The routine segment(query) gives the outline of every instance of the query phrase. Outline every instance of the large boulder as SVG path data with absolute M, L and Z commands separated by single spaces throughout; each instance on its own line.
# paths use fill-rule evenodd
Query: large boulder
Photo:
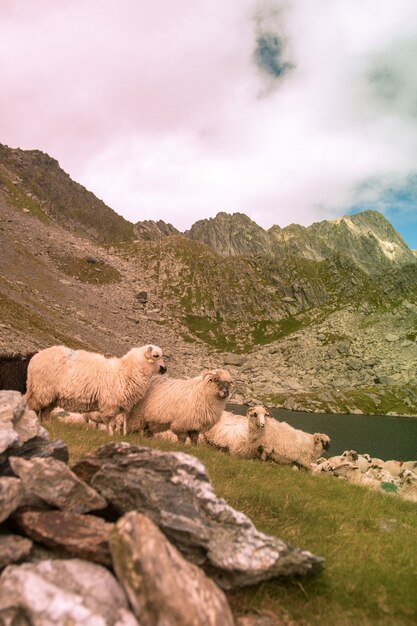
M 50 505 L 60 509 L 77 513 L 84 513 L 94 510 L 106 508 L 107 504 L 104 498 L 78 478 L 64 463 L 53 458 L 34 458 L 29 460 L 11 457 L 10 462 L 11 466 L 16 475 L 18 475 L 27 491 L 35 495 Z
M 139 511 L 151 519 L 164 533 L 189 561 L 201 566 L 220 586 L 226 589 L 250 585 L 278 576 L 294 576 L 320 572 L 323 566 L 323 559 L 308 552 L 293 547 L 284 541 L 258 531 L 248 517 L 232 508 L 223 500 L 216 496 L 203 466 L 195 457 L 179 452 L 167 453 L 143 447 L 132 446 L 123 442 L 114 442 L 101 447 L 95 452 L 76 463 L 71 469 L 88 482 L 121 514 L 131 511 Z
M 94 515 L 83 515 L 62 511 L 29 511 L 18 511 L 14 519 L 22 531 L 32 539 L 43 545 L 69 557 L 77 557 L 111 567 L 112 562 L 108 542 L 113 525 Z
M 24 397 L 19 391 L 0 391 L 0 475 L 14 475 L 9 463 L 10 456 L 23 456 L 28 459 L 34 456 L 43 457 L 54 457 L 68 463 L 68 450 L 63 441 L 48 441 L 48 433 L 40 424 L 35 412 L 27 408 Z
M 125 594 L 111 573 L 102 566 L 78 559 L 68 560 L 47 560 L 32 564 L 10 565 L 3 572 L 0 578 L 0 624 L 10 625 L 51 626 L 63 625 L 80 626 L 140 626 L 129 608 Z
M 8 518 L 10 514 L 20 506 L 22 502 L 24 494 L 24 490 L 22 486 L 21 481 L 16 478 L 10 477 L 0 477 L 0 522 L 2 522 Z
M 180 553 L 164 536 L 151 520 L 136 511 L 125 514 L 117 523 L 109 539 L 115 572 L 125 590 L 131 605 L 142 626 L 162 625 L 169 626 L 234 626 L 234 620 L 224 593 L 205 575 L 201 569 L 185 560 Z
M 14 391 L 0 391 L 0 453 L 4 452 L 9 446 L 16 442 L 21 444 L 34 437 L 44 434 L 44 430 L 39 423 L 38 419 L 35 412 L 27 408 L 24 398 L 20 392 Z

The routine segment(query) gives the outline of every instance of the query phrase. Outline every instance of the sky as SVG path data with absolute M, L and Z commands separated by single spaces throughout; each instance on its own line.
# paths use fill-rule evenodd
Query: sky
M 43 150 L 56 159 L 67 173 L 131 222 L 162 219 L 183 231 L 198 220 L 215 216 L 219 211 L 244 213 L 265 228 L 293 223 L 305 225 L 367 209 L 379 210 L 387 217 L 412 249 L 417 247 L 417 1 L 411 0 L 264 0 L 108 0 L 0 0 L 0 142 L 14 148 Z

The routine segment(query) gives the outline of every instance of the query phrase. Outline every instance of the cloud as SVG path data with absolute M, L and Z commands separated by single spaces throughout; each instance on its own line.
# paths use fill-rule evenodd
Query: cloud
M 404 182 L 417 171 L 417 127 L 415 123 L 417 80 L 413 64 L 417 51 L 417 4 L 412 0 L 382 3 L 378 0 L 320 0 L 320 8 L 303 0 L 199 0 L 137 2 L 130 0 L 116 2 L 93 0 L 33 0 L 6 0 L 0 4 L 0 73 L 2 77 L 2 98 L 0 102 L 0 141 L 14 147 L 42 149 L 55 157 L 69 174 L 130 220 L 163 219 L 184 230 L 196 220 L 224 211 L 243 211 L 265 227 L 333 218 L 371 197 L 366 181 L 379 181 L 381 196 L 385 185 Z

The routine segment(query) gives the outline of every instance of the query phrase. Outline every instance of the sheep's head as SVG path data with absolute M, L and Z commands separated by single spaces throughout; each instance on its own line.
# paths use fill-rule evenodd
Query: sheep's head
M 235 385 L 233 380 L 230 374 L 227 370 L 219 369 L 207 371 L 202 373 L 202 380 L 208 385 L 210 385 L 213 395 L 217 396 L 222 399 L 226 399 L 230 396 Z
M 327 450 L 330 446 L 330 439 L 327 435 L 319 433 L 315 433 L 314 436 L 314 443 L 316 448 L 320 448 L 320 446 L 323 450 Z
M 259 428 L 262 429 L 265 427 L 266 421 L 266 417 L 272 417 L 268 410 L 264 407 L 260 405 L 252 407 L 247 410 L 246 415 L 250 423 Z
M 357 461 L 359 457 L 358 453 L 354 450 L 350 450 L 348 451 L 344 451 L 342 455 L 344 457 L 349 461 Z
M 151 344 L 147 344 L 144 348 L 145 358 L 146 356 L 147 361 L 153 365 L 158 373 L 163 374 L 165 373 L 167 369 L 163 360 L 162 355 L 162 349 L 158 346 Z
M 405 484 L 411 485 L 417 483 L 417 475 L 414 471 L 406 469 L 404 469 L 400 472 L 399 476 L 400 480 Z

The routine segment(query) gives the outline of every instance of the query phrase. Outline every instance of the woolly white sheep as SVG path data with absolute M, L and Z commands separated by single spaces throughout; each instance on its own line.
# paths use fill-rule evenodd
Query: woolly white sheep
M 265 426 L 267 417 L 271 418 L 271 415 L 265 407 L 258 405 L 247 409 L 246 416 L 236 415 L 228 411 L 223 412 L 219 421 L 208 431 L 204 435 L 206 442 L 213 446 L 230 452 L 230 454 L 246 458 L 254 458 L 258 456 L 258 448 L 262 443 L 265 436 Z
M 162 350 L 157 346 L 149 344 L 132 350 L 120 358 L 107 358 L 100 354 L 79 350 L 73 350 L 63 346 L 54 346 L 41 351 L 34 355 L 29 363 L 28 372 L 26 400 L 29 408 L 39 412 L 44 417 L 48 416 L 53 408 L 57 406 L 69 411 L 80 412 L 94 412 L 93 417 L 106 424 L 110 434 L 113 434 L 116 418 L 120 413 L 123 417 L 145 393 L 153 376 L 166 371 L 162 356 Z M 123 432 L 127 431 L 124 423 Z
M 169 429 L 175 433 L 181 442 L 185 442 L 188 435 L 193 443 L 197 443 L 198 435 L 210 429 L 220 418 L 234 383 L 229 372 L 222 369 L 205 372 L 199 377 L 191 379 L 166 379 L 154 378 L 151 383 L 144 397 L 133 408 L 127 415 L 127 432 L 142 431 L 149 434 L 161 432 Z
M 408 469 L 404 469 L 400 474 L 401 486 L 399 491 L 399 495 L 403 497 L 404 499 L 412 501 L 417 502 L 417 474 L 413 471 Z
M 272 418 L 268 418 L 266 425 L 268 429 L 268 436 L 264 438 L 264 443 L 261 455 L 262 460 L 271 460 L 279 464 L 295 464 L 309 468 L 311 463 L 314 463 L 322 455 L 323 451 L 328 449 L 330 444 L 330 439 L 327 435 L 319 433 L 311 434 L 294 428 L 285 422 L 281 422 Z

